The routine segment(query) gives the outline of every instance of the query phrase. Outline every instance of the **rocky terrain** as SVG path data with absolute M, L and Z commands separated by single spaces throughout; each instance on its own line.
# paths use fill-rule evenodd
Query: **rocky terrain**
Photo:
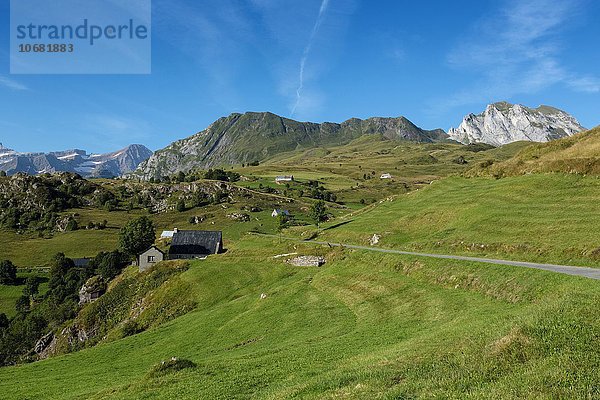
M 89 154 L 85 151 L 78 149 L 46 153 L 21 153 L 0 146 L 0 170 L 6 171 L 10 175 L 20 172 L 36 175 L 44 173 L 65 172 L 77 173 L 85 177 L 102 177 L 109 178 L 123 175 L 135 170 L 140 163 L 152 156 L 152 151 L 142 145 L 134 144 L 115 152 L 103 154 Z
M 450 138 L 465 144 L 474 143 L 485 143 L 498 146 L 518 141 L 546 142 L 576 134 L 585 130 L 573 116 L 561 110 L 548 106 L 543 106 L 533 109 L 518 104 L 514 105 L 506 102 L 501 102 L 488 105 L 485 111 L 479 115 L 468 114 L 458 128 L 451 128 L 448 133 Z
M 156 153 L 137 168 L 135 175 L 144 179 L 157 178 L 192 169 L 257 162 L 285 151 L 329 145 L 338 145 L 345 144 L 363 135 L 379 134 L 389 139 L 406 140 L 421 142 L 431 142 L 447 139 L 446 133 L 440 129 L 430 131 L 421 129 L 404 117 L 394 118 L 373 118 L 362 120 L 354 118 L 340 124 L 299 122 L 269 113 L 260 113 L 250 112 L 243 114 L 235 114 L 219 119 L 204 130 L 188 138 L 175 142 Z

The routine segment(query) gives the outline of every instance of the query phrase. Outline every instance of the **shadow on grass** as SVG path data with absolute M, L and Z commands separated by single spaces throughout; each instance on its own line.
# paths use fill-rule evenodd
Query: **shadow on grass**
M 323 229 L 323 231 L 331 230 L 345 225 L 350 223 L 354 221 L 355 220 L 348 220 L 350 221 L 346 221 L 335 224 L 329 227 Z

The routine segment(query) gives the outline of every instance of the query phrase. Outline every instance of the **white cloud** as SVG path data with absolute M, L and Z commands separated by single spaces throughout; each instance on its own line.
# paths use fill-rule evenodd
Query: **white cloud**
M 26 86 L 12 79 L 2 76 L 0 76 L 0 85 L 13 90 L 24 91 L 28 90 L 30 89 Z
M 129 144 L 144 142 L 149 136 L 152 131 L 152 126 L 146 121 L 139 119 L 110 114 L 90 114 L 84 115 L 79 125 L 83 135 L 90 138 L 90 142 L 97 148 L 106 150 L 119 148 Z
M 457 93 L 443 103 L 443 107 L 447 108 L 469 104 L 507 99 L 518 94 L 535 92 L 557 84 L 563 84 L 576 91 L 598 91 L 598 80 L 594 77 L 581 77 L 566 68 L 561 61 L 562 48 L 560 35 L 570 22 L 581 10 L 581 0 L 532 0 L 528 1 L 510 0 L 500 12 L 493 17 L 484 19 L 474 26 L 467 38 L 448 55 L 448 62 L 453 68 L 469 71 L 479 75 L 474 86 Z
M 596 93 L 600 92 L 600 79 L 596 77 L 588 76 L 580 77 L 570 79 L 567 83 L 569 86 L 575 90 L 582 92 L 591 93 Z

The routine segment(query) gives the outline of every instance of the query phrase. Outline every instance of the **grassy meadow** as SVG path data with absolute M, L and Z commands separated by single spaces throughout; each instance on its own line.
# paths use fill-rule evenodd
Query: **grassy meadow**
M 501 257 L 518 260 L 593 266 L 600 266 L 600 238 L 597 233 L 600 222 L 600 206 L 597 201 L 600 196 L 600 178 L 577 175 L 545 174 L 500 179 L 478 178 L 469 179 L 454 177 L 434 182 L 423 189 L 394 197 L 332 222 L 320 235 L 320 239 L 345 243 L 366 245 L 375 233 L 381 236 L 379 246 L 399 249 L 437 252 L 444 254 L 459 254 Z M 297 228 L 288 233 L 307 236 L 314 233 L 314 229 Z
M 437 398 L 594 398 L 600 395 L 598 371 L 600 348 L 589 346 L 600 334 L 597 306 L 600 296 L 600 282 L 527 269 L 442 260 L 434 260 L 325 248 L 316 248 L 250 236 L 236 243 L 226 254 L 195 262 L 183 275 L 198 304 L 196 310 L 155 329 L 75 353 L 25 365 L 0 369 L 0 391 L 6 399 L 39 398 L 68 399 L 144 399 L 344 398 L 348 399 Z M 322 268 L 295 268 L 272 256 L 293 251 L 325 254 L 329 262 Z M 159 363 L 174 356 L 191 361 L 196 366 L 157 376 L 151 373 Z
M 286 229 L 281 235 L 365 245 L 374 234 L 381 235 L 377 247 L 600 267 L 600 238 L 596 235 L 600 221 L 600 178 L 578 174 L 529 174 L 501 179 L 460 177 L 468 168 L 531 151 L 529 144 L 517 143 L 497 149 L 472 149 L 456 144 L 414 144 L 377 140 L 370 137 L 344 146 L 292 152 L 253 167 L 233 168 L 247 178 L 236 184 L 253 190 L 271 186 L 276 175 L 293 174 L 301 183 L 316 179 L 345 203 L 328 209 L 336 217 L 318 230 L 308 223 L 307 209 L 313 200 L 302 198 L 286 204 L 281 197 L 260 198 L 261 212 L 246 211 L 260 200 L 255 196 L 242 197 L 234 202 L 150 215 L 158 232 L 171 228 L 223 230 L 226 253 L 191 262 L 188 269 L 140 302 L 147 306 L 149 330 L 119 339 L 110 336 L 95 347 L 29 364 L 0 368 L 0 398 L 5 399 L 182 399 L 398 399 L 431 398 L 512 399 L 600 399 L 600 317 L 600 281 L 524 268 L 451 260 L 431 259 L 323 246 L 248 234 L 252 232 L 277 233 L 277 220 L 270 215 L 273 207 L 290 209 L 303 225 Z M 72 257 L 88 257 L 117 247 L 119 229 L 130 219 L 145 214 L 142 210 L 112 211 L 84 208 L 69 210 L 82 228 L 89 222 L 109 221 L 106 229 L 56 233 L 47 239 L 0 230 L 0 258 L 9 258 L 20 267 L 43 267 L 57 251 Z M 290 253 L 325 256 L 327 263 L 321 267 L 293 267 L 277 256 Z M 183 299 L 195 309 L 159 326 L 150 320 Z M 14 302 L 23 288 L 1 286 L 0 311 L 14 315 Z M 238 222 L 227 215 L 244 212 L 250 215 L 250 222 Z M 194 215 L 206 217 L 200 225 L 189 222 Z M 384 182 L 378 176 L 387 171 L 395 178 Z M 123 319 L 140 310 L 123 308 Z M 118 280 L 138 272 L 131 266 Z M 467 164 L 455 162 L 462 155 Z

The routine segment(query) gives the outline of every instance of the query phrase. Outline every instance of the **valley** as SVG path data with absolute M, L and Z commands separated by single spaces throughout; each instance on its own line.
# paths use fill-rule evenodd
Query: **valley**
M 15 321 L 31 321 L 46 296 L 57 296 L 53 279 L 56 252 L 77 260 L 120 249 L 122 232 L 133 221 L 146 216 L 154 226 L 157 247 L 167 250 L 170 241 L 160 238 L 162 230 L 222 231 L 225 251 L 202 260 L 160 263 L 143 274 L 129 262 L 121 268 L 98 301 L 76 307 L 74 316 L 51 321 L 57 340 L 48 357 L 32 353 L 0 369 L 0 391 L 11 398 L 192 398 L 201 393 L 201 398 L 448 398 L 594 398 L 600 395 L 597 371 L 600 353 L 593 344 L 600 331 L 597 315 L 600 281 L 519 266 L 477 262 L 469 259 L 429 258 L 409 253 L 424 253 L 600 268 L 600 240 L 597 235 L 600 182 L 592 161 L 598 158 L 589 145 L 598 139 L 597 129 L 544 144 L 516 142 L 502 146 L 397 140 L 378 134 L 362 135 L 347 142 L 282 151 L 255 162 L 234 163 L 222 169 L 199 167 L 152 178 L 86 179 L 68 174 L 0 177 L 0 198 L 16 212 L 1 214 L 0 254 L 18 267 L 19 286 L 0 286 L 0 311 Z M 27 276 L 37 276 L 42 283 L 29 311 L 16 307 Z M 296 255 L 322 257 L 324 266 L 293 266 L 289 260 Z M 322 203 L 322 220 L 315 220 L 314 209 Z M 290 217 L 274 217 L 274 210 L 288 213 Z

